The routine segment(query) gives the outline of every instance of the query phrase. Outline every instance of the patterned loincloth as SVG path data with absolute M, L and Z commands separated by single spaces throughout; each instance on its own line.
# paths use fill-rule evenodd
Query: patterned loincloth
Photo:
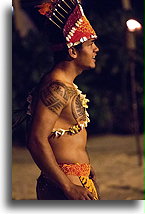
M 67 175 L 71 175 L 78 176 L 79 179 L 83 187 L 84 187 L 90 191 L 94 196 L 94 200 L 100 200 L 99 196 L 98 191 L 97 191 L 93 181 L 89 176 L 91 167 L 90 164 L 85 164 L 87 163 L 82 164 L 76 163 L 78 164 L 64 164 L 60 163 L 62 164 L 58 164 L 62 171 Z M 40 200 L 68 200 L 67 198 L 61 189 L 54 183 L 43 173 L 41 173 L 41 174 L 37 181 L 37 185 L 36 189 L 37 193 L 37 199 Z

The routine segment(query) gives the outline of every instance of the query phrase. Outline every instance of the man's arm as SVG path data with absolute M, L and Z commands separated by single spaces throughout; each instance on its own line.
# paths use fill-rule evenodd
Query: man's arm
M 96 181 L 96 174 L 94 169 L 92 165 L 91 164 L 90 176 L 89 176 L 95 183 Z
M 50 134 L 54 126 L 56 121 L 59 117 L 60 113 L 67 104 L 69 100 L 69 97 L 67 93 L 67 87 L 62 83 L 58 82 L 54 82 L 49 85 L 45 85 L 40 91 L 38 99 L 38 103 L 34 112 L 34 114 L 31 131 L 28 144 L 28 147 L 33 158 L 36 163 L 40 169 L 44 172 L 49 175 L 49 176 L 59 187 L 63 189 L 64 192 L 69 199 L 76 200 L 93 200 L 93 195 L 89 191 L 82 187 L 76 185 L 71 182 L 68 178 L 62 171 L 58 165 L 55 158 L 54 154 L 48 141 L 48 137 Z

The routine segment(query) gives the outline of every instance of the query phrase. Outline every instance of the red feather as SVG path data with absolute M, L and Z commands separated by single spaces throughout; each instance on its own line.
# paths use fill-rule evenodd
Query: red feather
M 38 10 L 40 14 L 45 15 L 49 13 L 50 11 L 51 13 L 52 7 L 54 0 L 52 0 L 50 3 L 46 2 L 48 3 L 43 3 L 40 5 L 38 5 L 36 6 L 41 9 Z

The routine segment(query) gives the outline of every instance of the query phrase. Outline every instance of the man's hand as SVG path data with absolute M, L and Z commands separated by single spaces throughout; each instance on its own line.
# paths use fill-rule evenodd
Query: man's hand
M 94 200 L 94 197 L 92 193 L 83 187 L 78 185 L 72 184 L 70 188 L 64 191 L 66 196 L 67 196 L 69 200 Z

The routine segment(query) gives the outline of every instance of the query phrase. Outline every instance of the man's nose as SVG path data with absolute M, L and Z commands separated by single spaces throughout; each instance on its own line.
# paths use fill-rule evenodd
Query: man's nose
M 94 50 L 95 52 L 99 52 L 99 50 L 98 46 L 97 46 L 94 44 L 95 45 Z

